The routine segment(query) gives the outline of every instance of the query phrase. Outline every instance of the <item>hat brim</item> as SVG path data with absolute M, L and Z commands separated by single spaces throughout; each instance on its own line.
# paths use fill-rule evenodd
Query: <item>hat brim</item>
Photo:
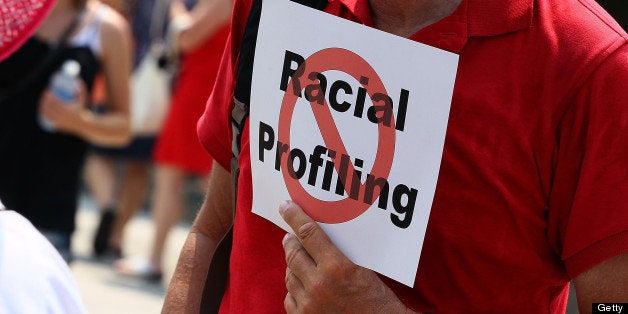
M 34 32 L 50 11 L 56 0 L 2 0 L 0 3 L 0 61 L 5 59 L 22 45 Z

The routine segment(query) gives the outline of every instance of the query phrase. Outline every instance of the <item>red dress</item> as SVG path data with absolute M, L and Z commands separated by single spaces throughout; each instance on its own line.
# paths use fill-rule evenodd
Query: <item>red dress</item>
M 182 58 L 180 65 L 180 70 L 174 87 L 169 111 L 157 141 L 154 153 L 154 160 L 157 164 L 174 166 L 193 174 L 204 175 L 208 174 L 211 169 L 212 161 L 211 157 L 200 144 L 196 130 L 197 122 L 204 110 L 206 102 L 212 90 L 225 44 L 229 33 L 229 26 L 220 29 L 200 46 L 185 54 Z

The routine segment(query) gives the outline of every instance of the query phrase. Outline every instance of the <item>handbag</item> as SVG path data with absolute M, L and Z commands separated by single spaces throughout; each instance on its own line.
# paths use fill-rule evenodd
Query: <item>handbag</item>
M 131 101 L 130 112 L 132 133 L 137 136 L 156 136 L 160 131 L 168 111 L 171 93 L 171 87 L 174 72 L 172 62 L 165 62 L 168 58 L 168 45 L 160 36 L 165 23 L 165 18 L 168 8 L 168 0 L 157 0 L 152 15 L 150 26 L 150 36 L 151 46 L 131 76 Z

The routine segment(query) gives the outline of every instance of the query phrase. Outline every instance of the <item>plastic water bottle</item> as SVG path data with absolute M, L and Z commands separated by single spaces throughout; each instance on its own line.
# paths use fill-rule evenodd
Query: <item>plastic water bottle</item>
M 79 63 L 74 60 L 66 60 L 58 71 L 54 73 L 49 83 L 49 87 L 54 95 L 59 99 L 67 103 L 70 103 L 75 100 L 77 93 L 79 76 L 81 68 Z M 55 125 L 40 114 L 39 119 L 40 126 L 44 131 L 55 132 Z

